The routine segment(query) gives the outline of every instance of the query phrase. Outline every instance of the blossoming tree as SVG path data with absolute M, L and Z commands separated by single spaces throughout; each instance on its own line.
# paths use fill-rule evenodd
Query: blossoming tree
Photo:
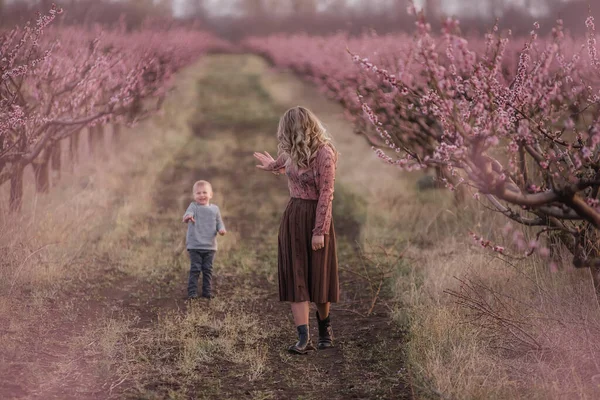
M 76 158 L 79 134 L 83 128 L 89 128 L 91 149 L 95 151 L 101 146 L 104 124 L 113 123 L 117 138 L 120 123 L 133 124 L 158 110 L 170 85 L 172 74 L 211 48 L 226 47 L 225 43 L 206 33 L 180 29 L 163 30 L 149 29 L 139 32 L 127 33 L 122 29 L 107 32 L 101 29 L 87 30 L 77 27 L 51 28 L 50 24 L 62 11 L 54 5 L 47 15 L 40 15 L 34 25 L 27 24 L 23 29 L 16 28 L 0 37 L 0 184 L 11 181 L 10 209 L 19 210 L 22 201 L 24 168 L 31 163 L 35 172 L 37 190 L 43 192 L 49 189 L 49 167 L 51 159 L 56 169 L 60 168 L 60 141 L 70 137 L 72 158 Z
M 525 256 L 537 252 L 546 258 L 549 252 L 541 239 L 546 234 L 560 239 L 574 255 L 574 266 L 593 268 L 596 288 L 600 288 L 600 253 L 598 248 L 600 172 L 600 63 L 597 52 L 597 37 L 592 16 L 586 22 L 588 33 L 585 42 L 566 36 L 559 20 L 548 38 L 538 38 L 536 23 L 529 37 L 523 41 L 510 38 L 510 33 L 502 34 L 496 26 L 483 40 L 461 35 L 459 22 L 448 18 L 440 34 L 433 34 L 422 13 L 416 20 L 416 30 L 413 36 L 396 37 L 396 49 L 389 45 L 389 37 L 348 39 L 345 46 L 361 69 L 354 72 L 338 66 L 342 49 L 333 50 L 319 38 L 299 37 L 272 37 L 264 41 L 253 39 L 247 41 L 247 45 L 265 54 L 278 65 L 290 66 L 298 72 L 308 75 L 341 102 L 363 133 L 376 132 L 375 151 L 387 163 L 406 170 L 416 170 L 433 167 L 441 171 L 446 186 L 453 190 L 461 188 L 516 223 L 539 228 L 537 238 L 526 243 L 522 234 L 515 231 L 513 243 Z M 474 234 L 480 244 L 505 255 L 510 252 L 504 248 Z M 364 53 L 371 53 L 371 57 L 363 58 Z

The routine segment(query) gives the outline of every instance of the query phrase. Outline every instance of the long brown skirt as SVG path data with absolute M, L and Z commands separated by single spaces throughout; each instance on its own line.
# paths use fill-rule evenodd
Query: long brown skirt
M 316 251 L 312 251 L 312 232 L 316 218 L 317 200 L 307 200 L 295 198 L 291 198 L 282 217 L 279 230 L 278 243 L 278 269 L 280 301 L 300 302 L 307 301 L 318 303 L 335 302 L 339 301 L 339 290 L 338 267 L 334 226 L 332 221 L 329 232 L 325 237 L 324 248 Z

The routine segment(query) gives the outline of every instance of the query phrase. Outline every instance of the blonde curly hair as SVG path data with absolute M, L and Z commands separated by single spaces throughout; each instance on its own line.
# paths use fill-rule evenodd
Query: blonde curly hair
M 299 106 L 288 109 L 280 119 L 278 127 L 277 136 L 279 142 L 278 147 L 279 154 L 284 154 L 288 156 L 287 165 L 291 164 L 299 169 L 308 168 L 320 148 L 325 145 L 329 145 L 337 155 L 331 138 L 319 119 L 309 109 Z

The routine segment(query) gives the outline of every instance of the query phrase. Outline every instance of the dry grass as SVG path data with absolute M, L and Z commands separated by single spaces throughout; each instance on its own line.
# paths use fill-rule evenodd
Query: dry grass
M 444 191 L 417 191 L 415 183 L 419 176 L 398 174 L 390 168 L 367 157 L 358 142 L 348 143 L 342 151 L 339 176 L 349 175 L 356 185 L 355 191 L 366 195 L 362 206 L 365 210 L 360 242 L 364 249 L 381 246 L 393 257 L 403 252 L 403 262 L 399 263 L 391 287 L 397 302 L 389 302 L 396 322 L 409 331 L 405 352 L 407 359 L 406 378 L 413 383 L 415 395 L 420 398 L 488 399 L 525 398 L 598 398 L 600 316 L 593 293 L 589 270 L 575 271 L 568 265 L 569 255 L 562 255 L 560 272 L 550 273 L 547 261 L 534 258 L 509 265 L 473 244 L 467 232 L 471 230 L 503 243 L 501 229 L 507 221 L 472 203 L 467 209 L 455 208 L 451 195 Z M 318 100 L 313 103 L 318 115 L 340 113 L 334 106 Z M 288 101 L 306 90 L 297 79 L 293 90 L 281 93 L 281 98 Z M 288 87 L 287 78 L 279 74 L 269 82 L 273 87 Z M 352 129 L 347 123 L 335 122 L 329 124 L 335 139 L 337 131 Z M 450 290 L 463 295 L 463 299 L 450 295 Z
M 417 398 L 490 399 L 523 398 L 543 399 L 598 398 L 600 375 L 600 317 L 588 270 L 575 271 L 566 264 L 553 274 L 542 260 L 534 259 L 510 265 L 472 244 L 467 232 L 470 228 L 488 237 L 501 238 L 498 229 L 505 222 L 476 206 L 458 210 L 446 191 L 416 191 L 416 175 L 402 175 L 379 162 L 357 136 L 335 134 L 349 128 L 338 109 L 284 74 L 264 74 L 264 63 L 249 56 L 233 80 L 221 66 L 228 62 L 215 57 L 216 63 L 200 83 L 196 81 L 206 70 L 187 71 L 190 84 L 182 86 L 177 104 L 171 104 L 152 130 L 131 131 L 129 150 L 103 164 L 86 163 L 73 174 L 65 174 L 58 190 L 37 198 L 28 172 L 25 210 L 18 216 L 6 214 L 7 187 L 0 188 L 0 312 L 2 361 L 17 359 L 27 365 L 38 394 L 69 382 L 93 385 L 95 377 L 82 374 L 91 371 L 111 377 L 100 390 L 107 397 L 146 399 L 198 397 L 198 387 L 205 398 L 239 397 L 278 398 L 281 386 L 317 397 L 328 390 L 344 388 L 338 379 L 358 378 L 361 392 L 340 392 L 342 396 L 359 393 L 393 399 L 402 375 L 412 383 Z M 397 335 L 373 344 L 370 330 L 343 338 L 343 362 L 328 370 L 340 375 L 325 378 L 320 363 L 296 359 L 266 346 L 283 349 L 292 336 L 288 310 L 260 310 L 276 289 L 276 247 L 261 242 L 276 237 L 277 222 L 286 197 L 284 181 L 244 178 L 254 149 L 274 150 L 274 135 L 264 130 L 274 127 L 280 110 L 268 101 L 269 94 L 282 104 L 305 101 L 323 117 L 341 152 L 336 195 L 336 228 L 359 233 L 339 241 L 340 266 L 362 272 L 354 245 L 359 245 L 378 267 L 367 272 L 372 290 L 381 292 L 378 301 L 388 306 L 395 322 L 409 333 L 405 343 Z M 218 287 L 229 296 L 179 309 L 172 294 L 182 292 L 189 264 L 182 243 L 184 228 L 178 221 L 189 200 L 190 183 L 203 177 L 211 180 L 230 233 L 220 240 L 215 267 Z M 129 310 L 110 303 L 90 328 L 68 333 L 71 343 L 42 343 L 38 346 L 58 357 L 50 381 L 42 381 L 48 369 L 23 357 L 24 344 L 17 339 L 24 331 L 42 338 L 50 324 L 38 324 L 49 317 L 62 323 L 77 320 L 78 299 L 52 300 L 94 276 L 89 266 L 109 265 L 111 272 L 100 285 L 124 284 Z M 406 356 L 406 370 L 393 370 L 394 359 Z M 357 311 L 365 315 L 371 306 L 358 301 Z M 362 376 L 355 375 L 357 364 L 369 366 Z M 198 114 L 177 113 L 197 107 Z M 380 276 L 394 275 L 380 286 Z M 251 93 L 256 97 L 238 96 L 236 92 Z M 1 376 L 8 364 L 0 363 Z M 240 137 L 238 128 L 250 133 Z M 250 194 L 261 193 L 259 202 Z
M 279 219 L 288 197 L 284 180 L 268 174 L 246 177 L 254 169 L 253 150 L 275 150 L 274 128 L 283 109 L 272 102 L 261 81 L 266 67 L 258 57 L 241 57 L 233 61 L 215 56 L 212 68 L 189 70 L 175 103 L 166 103 L 166 115 L 129 133 L 129 150 L 103 164 L 86 163 L 72 175 L 66 173 L 58 189 L 36 199 L 29 175 L 25 207 L 20 217 L 3 214 L 2 246 L 11 256 L 1 261 L 0 313 L 9 334 L 1 336 L 0 394 L 16 381 L 16 373 L 31 379 L 19 385 L 27 394 L 60 399 L 66 392 L 78 399 L 98 394 L 108 398 L 188 398 L 200 395 L 205 398 L 280 398 L 294 392 L 309 398 L 322 398 L 333 390 L 346 390 L 340 399 L 350 394 L 381 396 L 399 390 L 399 377 L 394 371 L 400 342 L 387 343 L 387 321 L 378 316 L 379 330 L 369 339 L 351 334 L 332 357 L 293 358 L 284 351 L 295 336 L 288 307 L 271 300 L 276 296 L 276 238 Z M 190 199 L 191 183 L 202 178 L 211 180 L 215 191 L 214 203 L 219 204 L 230 233 L 221 239 L 215 265 L 217 298 L 213 302 L 182 305 L 189 262 L 183 243 L 185 228 L 179 221 Z M 359 186 L 370 178 L 366 176 L 339 184 L 336 199 L 338 216 L 350 231 L 371 217 Z M 357 263 L 352 244 L 340 238 L 340 255 L 346 263 Z M 347 329 L 355 330 L 374 322 L 366 318 L 358 325 L 348 316 Z M 353 367 L 358 361 L 367 367 L 363 372 Z M 354 167 L 350 158 L 345 158 L 344 168 Z M 35 346 L 27 347 L 33 337 L 39 338 Z M 39 265 L 47 265 L 47 272 L 40 273 Z M 358 384 L 344 385 L 355 378 Z M 378 337 L 385 324 L 385 335 Z
M 598 398 L 600 394 L 600 309 L 596 302 L 589 270 L 575 270 L 569 265 L 570 257 L 563 251 L 558 253 L 559 272 L 550 272 L 549 261 L 533 257 L 524 261 L 504 262 L 493 253 L 477 246 L 467 233 L 471 230 L 506 245 L 501 230 L 507 220 L 474 203 L 457 208 L 450 193 L 442 190 L 418 191 L 414 174 L 400 174 L 384 164 L 373 162 L 358 151 L 360 143 L 342 143 L 342 156 L 349 155 L 354 165 L 340 166 L 340 174 L 350 174 L 358 189 L 353 191 L 366 195 L 359 208 L 365 210 L 359 243 L 363 249 L 383 248 L 391 263 L 400 253 L 403 261 L 396 264 L 396 276 L 389 285 L 395 301 L 384 300 L 391 307 L 394 320 L 409 332 L 405 347 L 407 369 L 404 377 L 412 383 L 417 398 L 488 399 L 527 398 L 543 399 Z M 523 230 L 525 237 L 532 237 L 532 231 Z M 334 130 L 345 129 L 341 122 Z M 331 112 L 323 102 L 321 109 Z
M 251 383 L 262 378 L 271 371 L 267 358 L 267 349 L 264 343 L 265 334 L 257 316 L 240 308 L 238 303 L 216 299 L 211 302 L 199 302 L 188 307 L 185 313 L 175 312 L 161 316 L 157 324 L 150 329 L 129 331 L 135 339 L 133 343 L 118 342 L 114 348 L 119 349 L 120 356 L 113 358 L 114 365 L 119 366 L 123 372 L 122 376 L 129 379 L 128 385 L 132 386 L 129 395 L 138 398 L 160 398 L 168 393 L 176 394 L 183 397 L 189 396 L 201 387 L 206 397 L 218 395 L 222 381 L 234 377 L 244 382 Z M 128 337 L 124 331 L 121 337 Z M 99 335 L 105 335 L 105 331 L 101 331 Z
M 113 342 L 113 350 L 100 350 L 113 369 L 121 371 L 117 375 L 127 380 L 127 394 L 135 398 L 162 398 L 167 395 L 176 398 L 188 398 L 198 387 L 212 388 L 204 392 L 204 396 L 218 396 L 220 381 L 234 375 L 248 383 L 260 379 L 269 369 L 266 360 L 265 336 L 264 327 L 259 325 L 260 318 L 254 311 L 245 309 L 244 304 L 252 304 L 265 296 L 265 292 L 248 289 L 257 278 L 273 282 L 274 266 L 263 261 L 273 259 L 272 248 L 263 246 L 250 246 L 238 242 L 240 233 L 230 228 L 230 233 L 219 240 L 219 249 L 215 262 L 217 290 L 231 279 L 235 280 L 234 289 L 224 298 L 190 304 L 185 310 L 161 311 L 150 325 L 132 326 L 120 333 L 120 339 Z M 157 297 L 161 297 L 166 286 L 173 285 L 179 288 L 176 295 L 183 298 L 190 258 L 182 248 L 185 226 L 179 222 L 190 198 L 190 188 L 184 185 L 207 175 L 205 171 L 218 164 L 225 172 L 238 162 L 231 154 L 223 150 L 223 144 L 236 145 L 229 134 L 223 133 L 217 137 L 197 139 L 179 149 L 171 167 L 165 168 L 161 183 L 151 186 L 173 189 L 168 207 L 150 219 L 148 208 L 155 208 L 157 198 L 148 198 L 147 206 L 123 209 L 116 229 L 103 238 L 99 248 L 112 255 L 112 260 L 125 273 L 158 288 Z M 222 176 L 211 180 L 215 191 L 213 202 L 221 207 L 226 224 L 235 223 L 229 216 L 245 205 L 241 198 L 246 191 L 236 191 L 232 181 Z M 229 366 L 216 381 L 212 369 L 217 363 Z M 111 325 L 98 332 L 97 336 L 111 336 Z M 273 225 L 272 216 L 263 221 L 267 225 Z M 198 167 L 197 158 L 204 159 L 204 166 Z M 175 303 L 173 298 L 164 300 L 171 304 Z M 177 171 L 185 171 L 179 176 Z
M 264 344 L 265 334 L 257 316 L 241 307 L 234 301 L 216 299 L 211 302 L 199 301 L 188 306 L 185 312 L 178 310 L 161 314 L 154 324 L 141 328 L 136 326 L 138 321 L 122 316 L 104 320 L 104 324 L 77 341 L 84 346 L 87 341 L 87 354 L 95 363 L 95 370 L 112 376 L 112 380 L 104 386 L 110 390 L 103 392 L 109 396 L 114 393 L 117 398 L 190 398 L 200 387 L 205 397 L 219 396 L 221 381 L 232 377 L 250 383 L 263 378 L 271 370 L 267 358 L 267 349 Z M 247 292 L 243 297 L 249 302 L 252 296 Z
M 131 326 L 116 343 L 114 366 L 127 381 L 123 395 L 135 398 L 289 398 L 346 398 L 350 395 L 372 397 L 401 393 L 399 378 L 394 366 L 398 364 L 400 341 L 387 342 L 389 328 L 383 318 L 357 321 L 351 316 L 339 353 L 313 355 L 309 359 L 291 356 L 284 350 L 294 337 L 289 307 L 276 301 L 276 238 L 279 219 L 288 196 L 285 181 L 269 174 L 251 175 L 255 163 L 251 155 L 253 150 L 273 150 L 275 139 L 264 132 L 276 126 L 279 110 L 263 92 L 256 74 L 264 74 L 264 63 L 255 57 L 237 58 L 235 65 L 245 60 L 241 73 L 232 81 L 231 60 L 214 57 L 210 62 L 213 66 L 198 87 L 202 89 L 198 103 L 204 117 L 195 123 L 200 135 L 179 150 L 172 165 L 167 168 L 159 186 L 161 192 L 170 192 L 171 203 L 151 223 L 152 228 L 144 229 L 147 213 L 133 212 L 124 220 L 123 227 L 106 238 L 106 246 L 119 242 L 125 249 L 113 261 L 124 271 L 131 271 L 163 286 L 167 277 L 153 276 L 153 271 L 177 271 L 172 277 L 182 295 L 189 263 L 187 254 L 167 252 L 185 228 L 177 223 L 189 199 L 189 192 L 183 183 L 206 177 L 212 182 L 215 193 L 214 203 L 220 206 L 230 234 L 220 239 L 215 264 L 215 287 L 217 298 L 209 302 L 200 301 L 170 312 L 159 312 L 151 325 Z M 347 227 L 370 218 L 362 193 L 356 196 L 355 182 L 338 183 L 336 216 L 343 216 Z M 354 247 L 341 236 L 339 254 L 345 264 L 358 264 Z M 243 127 L 243 132 L 231 132 L 231 126 Z M 248 103 L 255 109 L 260 106 L 263 110 L 247 112 Z M 356 363 L 364 365 L 364 371 L 356 371 Z M 365 329 L 371 329 L 371 337 L 363 335 Z M 359 336 L 350 331 L 362 329 Z M 379 339 L 384 328 L 386 339 Z M 226 124 L 223 115 L 230 115 Z M 343 306 L 358 307 L 358 303 Z M 367 302 L 365 312 L 372 306 Z M 171 262 L 165 254 L 171 254 Z
M 85 316 L 85 303 L 98 301 L 92 298 L 99 288 L 110 286 L 114 277 L 109 275 L 98 279 L 108 261 L 101 257 L 97 247 L 100 241 L 119 224 L 130 209 L 143 209 L 148 199 L 147 195 L 158 174 L 168 162 L 174 149 L 181 147 L 189 133 L 186 129 L 189 116 L 182 113 L 178 107 L 194 99 L 195 88 L 182 85 L 177 90 L 179 104 L 167 101 L 163 116 L 145 122 L 131 129 L 124 129 L 121 151 L 99 160 L 87 160 L 86 134 L 82 139 L 79 150 L 82 161 L 72 173 L 66 168 L 62 172 L 62 178 L 48 194 L 36 194 L 32 171 L 26 170 L 23 210 L 17 214 L 8 213 L 8 184 L 0 188 L 0 325 L 3 333 L 0 337 L 0 390 L 18 384 L 16 396 L 24 390 L 34 393 L 52 392 L 52 387 L 72 383 L 82 358 L 81 353 L 95 347 L 81 344 L 87 340 L 86 320 L 94 315 Z M 202 70 L 197 67 L 184 72 L 180 77 L 180 83 L 194 78 Z M 64 151 L 63 167 L 69 165 Z M 106 337 L 103 346 L 108 351 L 109 346 Z M 109 133 L 105 145 L 111 146 Z M 81 380 L 83 386 L 89 382 Z
M 127 325 L 126 329 L 116 330 L 114 326 L 124 326 L 123 321 L 101 327 L 95 335 L 99 337 L 115 337 L 103 347 L 99 342 L 94 347 L 110 370 L 116 371 L 114 383 L 124 382 L 118 388 L 120 395 L 135 398 L 190 398 L 202 387 L 202 396 L 213 399 L 238 387 L 221 387 L 234 379 L 249 384 L 263 379 L 272 370 L 267 361 L 266 339 L 281 334 L 282 327 L 265 332 L 262 313 L 256 307 L 269 293 L 255 286 L 256 282 L 264 280 L 266 289 L 274 284 L 275 275 L 273 246 L 258 237 L 249 243 L 248 231 L 273 236 L 278 216 L 274 204 L 282 205 L 287 197 L 283 186 L 275 189 L 265 202 L 264 192 L 258 201 L 251 196 L 264 181 L 243 179 L 244 172 L 240 168 L 253 169 L 252 148 L 264 148 L 266 143 L 274 144 L 263 135 L 251 131 L 252 127 L 273 126 L 277 121 L 271 103 L 267 103 L 258 89 L 251 63 L 240 68 L 251 72 L 233 79 L 214 68 L 193 85 L 197 98 L 193 108 L 196 112 L 186 129 L 193 129 L 195 135 L 178 147 L 170 160 L 155 172 L 155 181 L 140 185 L 136 202 L 119 208 L 113 229 L 99 241 L 98 248 L 121 272 L 155 288 L 155 294 L 139 293 L 141 299 L 160 302 L 156 311 L 150 311 L 149 304 L 142 305 L 151 320 Z M 214 267 L 216 299 L 182 306 L 190 260 L 184 248 L 185 225 L 181 223 L 181 216 L 191 199 L 191 185 L 197 179 L 209 179 L 215 192 L 212 202 L 221 208 L 229 233 L 220 239 Z M 239 142 L 240 135 L 231 131 L 231 126 L 243 126 L 249 134 L 246 143 Z M 260 396 L 272 397 L 271 390 L 265 390 Z M 231 96 L 239 90 L 246 96 Z M 245 243 L 239 237 L 245 232 Z M 227 290 L 227 296 L 218 296 Z M 251 104 L 251 112 L 245 108 Z
M 505 220 L 473 204 L 467 209 L 458 210 L 452 206 L 450 197 L 442 192 L 418 192 L 412 190 L 403 192 L 400 207 L 392 207 L 398 197 L 393 193 L 382 193 L 382 206 L 388 211 L 386 224 L 379 228 L 389 236 L 401 238 L 411 269 L 399 272 L 393 288 L 400 305 L 395 308 L 394 319 L 410 331 L 406 348 L 408 372 L 419 397 L 430 398 L 481 399 L 532 398 L 540 399 L 597 398 L 600 394 L 597 383 L 600 370 L 600 311 L 594 297 L 589 270 L 575 270 L 566 263 L 558 272 L 550 272 L 548 261 L 533 257 L 525 261 L 505 262 L 475 245 L 467 235 L 470 228 L 502 241 L 500 230 Z
M 164 116 L 123 131 L 125 143 L 120 146 L 126 150 L 99 161 L 88 159 L 86 134 L 80 142 L 80 157 L 83 161 L 76 168 L 74 172 L 62 171 L 62 178 L 48 195 L 35 193 L 33 174 L 28 166 L 24 182 L 25 190 L 23 210 L 19 213 L 8 213 L 9 184 L 0 187 L 0 250 L 3 256 L 0 261 L 0 296 L 10 297 L 17 291 L 31 291 L 34 296 L 42 290 L 52 290 L 53 285 L 82 271 L 77 266 L 77 258 L 85 247 L 89 247 L 109 229 L 115 217 L 119 220 L 127 210 L 148 204 L 146 196 L 158 172 L 162 170 L 170 149 L 179 148 L 189 133 L 187 129 L 187 116 L 178 110 L 182 102 L 191 101 L 190 94 L 195 96 L 195 88 L 187 88 L 187 97 L 183 90 L 179 90 L 178 105 L 167 103 Z M 63 150 L 63 165 L 70 165 Z M 121 207 L 120 215 L 114 214 Z

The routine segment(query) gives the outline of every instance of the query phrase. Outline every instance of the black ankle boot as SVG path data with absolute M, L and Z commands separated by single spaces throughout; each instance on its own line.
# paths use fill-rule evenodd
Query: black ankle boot
M 311 341 L 309 332 L 308 325 L 302 325 L 297 327 L 298 335 L 299 339 L 297 343 L 289 347 L 288 350 L 289 352 L 299 354 L 306 354 L 308 351 L 315 350 L 314 346 Z
M 321 350 L 327 349 L 333 347 L 333 333 L 330 320 L 330 314 L 325 319 L 321 320 L 317 310 L 316 315 L 318 323 L 319 336 L 319 340 L 317 346 L 318 349 Z

